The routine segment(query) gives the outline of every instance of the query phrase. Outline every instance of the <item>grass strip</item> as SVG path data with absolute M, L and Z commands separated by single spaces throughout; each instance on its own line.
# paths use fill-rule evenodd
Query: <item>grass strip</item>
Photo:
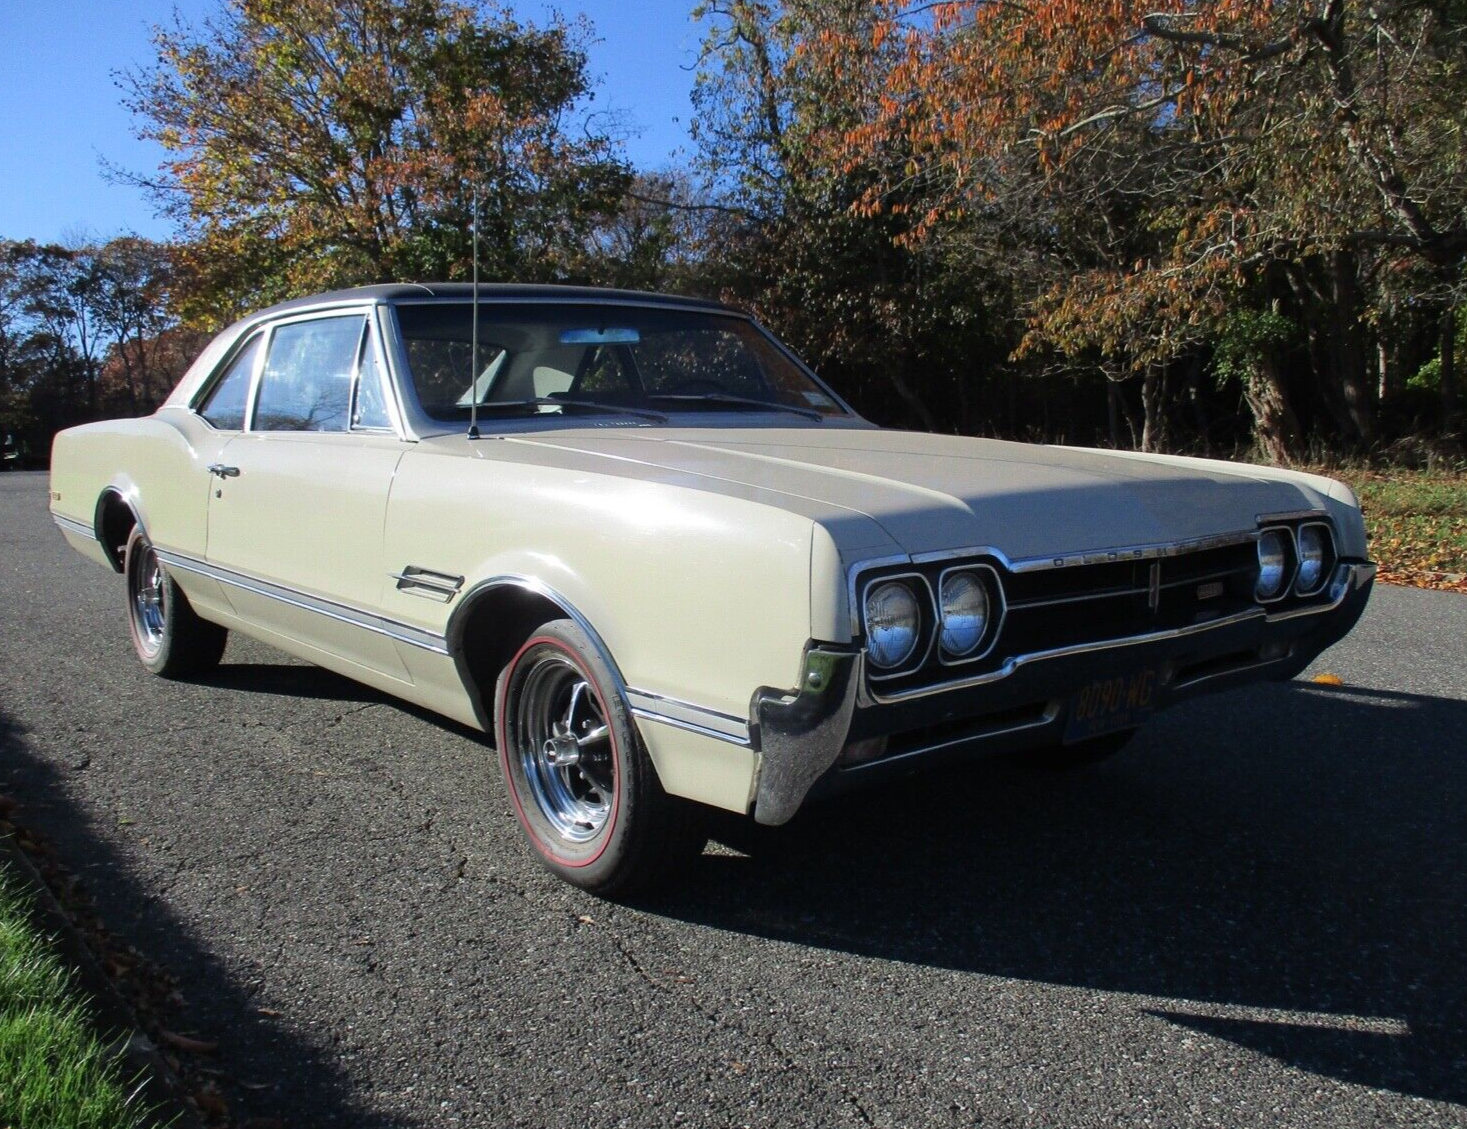
M 34 927 L 28 900 L 10 869 L 0 862 L 0 1126 L 35 1129 L 139 1129 L 156 1124 L 135 1096 L 136 1082 L 126 1080 L 93 1027 L 84 1001 L 77 995 L 49 940 Z

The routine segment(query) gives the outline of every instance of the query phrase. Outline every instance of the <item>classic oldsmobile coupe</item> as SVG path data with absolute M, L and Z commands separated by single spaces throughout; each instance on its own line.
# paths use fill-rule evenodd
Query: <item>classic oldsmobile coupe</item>
M 524 286 L 483 287 L 477 309 L 466 285 L 389 285 L 325 294 L 266 309 L 218 335 L 152 417 L 82 425 L 56 437 L 50 508 L 70 544 L 125 576 L 131 640 L 144 667 L 166 677 L 196 677 L 218 663 L 232 629 L 493 735 L 511 801 L 527 840 L 552 872 L 600 893 L 625 892 L 703 845 L 702 804 L 782 824 L 811 796 L 955 758 L 1014 752 L 1044 763 L 1085 763 L 1114 751 L 1154 709 L 1203 692 L 1294 675 L 1356 623 L 1374 578 L 1357 501 L 1345 485 L 1319 476 L 1228 463 L 899 432 L 870 425 L 747 315 L 713 302 L 620 291 Z

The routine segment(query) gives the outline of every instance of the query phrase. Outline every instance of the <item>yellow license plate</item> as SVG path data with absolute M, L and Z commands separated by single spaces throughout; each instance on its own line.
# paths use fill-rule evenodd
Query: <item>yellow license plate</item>
M 1099 678 L 1085 687 L 1072 699 L 1064 739 L 1068 743 L 1086 740 L 1104 734 L 1138 726 L 1151 712 L 1159 680 L 1158 672 L 1154 668 L 1127 674 Z

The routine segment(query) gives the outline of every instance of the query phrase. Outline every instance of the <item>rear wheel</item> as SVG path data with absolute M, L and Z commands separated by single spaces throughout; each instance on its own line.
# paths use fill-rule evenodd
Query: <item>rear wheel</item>
M 163 567 L 154 548 L 140 527 L 133 527 L 126 544 L 123 566 L 127 583 L 129 625 L 134 648 L 142 664 L 153 673 L 170 678 L 185 678 L 205 673 L 218 665 L 227 641 L 227 629 L 198 617 L 176 584 Z
M 538 628 L 504 669 L 497 686 L 497 740 L 506 784 L 523 832 L 546 868 L 567 882 L 604 896 L 628 894 L 683 866 L 700 852 L 707 839 L 692 805 L 664 793 L 611 672 L 586 633 L 571 620 L 558 620 Z

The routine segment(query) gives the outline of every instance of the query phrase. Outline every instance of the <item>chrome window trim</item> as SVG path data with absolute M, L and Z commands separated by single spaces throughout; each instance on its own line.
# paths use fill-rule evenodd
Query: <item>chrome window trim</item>
M 1010 657 L 998 670 L 933 685 L 925 685 L 885 695 L 878 694 L 874 688 L 863 686 L 863 702 L 883 704 L 906 701 L 997 681 L 1007 677 L 1021 666 L 1034 662 L 1191 636 L 1257 619 L 1272 623 L 1326 613 L 1337 609 L 1350 591 L 1363 586 L 1375 575 L 1376 565 L 1364 562 L 1339 562 L 1330 583 L 1330 602 L 1272 613 L 1263 607 L 1256 607 L 1209 622 L 1113 639 L 1083 643 Z
M 283 327 L 312 321 L 354 316 L 361 316 L 366 327 L 370 329 L 370 313 L 373 305 L 359 302 L 352 304 L 294 313 L 271 319 L 266 327 L 269 335 L 256 368 L 247 407 L 246 433 L 264 435 L 291 434 L 352 434 L 351 418 L 361 354 L 360 337 L 354 354 L 351 387 L 348 400 L 347 427 L 341 430 L 306 431 L 301 429 L 275 429 L 260 431 L 255 428 L 258 400 L 262 388 L 264 371 L 273 345 L 276 332 Z
M 203 415 L 203 408 L 235 361 L 249 344 L 258 336 L 261 341 L 261 347 L 252 367 L 246 392 L 244 424 L 249 425 L 252 401 L 258 375 L 264 360 L 268 335 L 268 325 L 255 325 L 242 332 L 223 358 L 200 384 L 196 391 L 185 406 L 187 410 L 212 431 L 218 434 L 242 434 L 247 430 L 247 426 L 237 429 L 225 429 L 217 427 Z
M 874 585 L 913 578 L 919 580 L 928 597 L 928 610 L 931 617 L 930 634 L 926 648 L 918 656 L 919 648 L 914 648 L 912 655 L 902 663 L 890 668 L 882 668 L 872 660 L 864 641 L 861 649 L 869 665 L 868 678 L 874 681 L 900 677 L 914 673 L 927 663 L 940 633 L 940 611 L 930 583 L 921 572 L 905 572 L 869 578 L 862 586 L 859 604 L 862 640 L 867 637 L 865 614 L 867 596 Z
M 389 316 L 388 306 L 384 303 L 378 303 L 371 308 L 368 317 L 372 330 L 390 415 L 398 432 L 399 438 L 407 442 L 416 442 L 420 434 L 412 425 L 395 368 L 396 361 L 389 334 L 395 330 L 395 320 Z
M 376 320 L 369 313 L 364 322 L 362 339 L 359 344 L 354 364 L 349 403 L 347 433 L 374 435 L 393 435 L 403 439 L 403 429 L 384 356 L 377 341 Z M 371 350 L 376 361 L 387 415 L 389 422 L 387 426 L 361 426 L 356 423 L 363 370 L 363 360 L 367 350 Z
M 739 310 L 676 301 L 652 301 L 618 297 L 564 296 L 549 295 L 543 296 L 512 296 L 496 295 L 486 291 L 479 298 L 479 305 L 547 305 L 610 306 L 701 313 L 753 321 L 752 315 Z M 414 305 L 470 305 L 473 299 L 466 294 L 452 294 L 420 297 L 398 297 L 383 299 L 382 304 L 391 306 Z
M 657 302 L 620 299 L 541 297 L 497 297 L 486 294 L 480 297 L 479 305 L 501 305 L 604 306 L 701 314 L 745 321 L 770 342 L 840 408 L 843 414 L 822 416 L 822 422 L 866 422 L 787 346 L 749 314 L 741 311 L 670 302 Z M 403 408 L 405 428 L 419 436 L 458 433 L 461 429 L 432 417 L 423 409 L 413 384 L 403 336 L 395 311 L 400 306 L 472 305 L 472 298 L 455 295 L 451 297 L 415 297 L 384 300 L 377 304 L 379 309 L 389 314 L 382 319 L 391 325 L 390 334 L 384 334 L 384 341 L 391 340 L 386 352 L 391 359 L 390 378 Z
M 996 646 L 1002 632 L 1008 609 L 1001 576 L 991 564 L 981 561 L 974 563 L 955 564 L 944 569 L 939 573 L 936 595 L 937 621 L 937 652 L 940 665 L 950 667 L 960 666 L 986 658 Z M 993 582 L 992 588 L 997 592 L 998 615 L 991 626 L 985 626 L 985 632 L 992 632 L 987 646 L 970 654 L 949 659 L 941 645 L 942 611 L 942 586 L 948 575 L 957 572 L 973 572 L 984 569 L 991 575 Z
M 1302 553 L 1299 547 L 1298 535 L 1303 529 L 1315 526 L 1325 529 L 1329 550 L 1329 559 L 1338 564 L 1338 550 L 1335 540 L 1334 531 L 1330 523 L 1325 521 L 1306 521 L 1300 523 L 1295 530 L 1296 573 L 1291 589 L 1296 597 L 1306 598 L 1314 596 L 1327 587 L 1330 581 L 1333 570 L 1322 570 L 1318 584 L 1311 589 L 1306 590 L 1298 587 L 1302 565 Z

